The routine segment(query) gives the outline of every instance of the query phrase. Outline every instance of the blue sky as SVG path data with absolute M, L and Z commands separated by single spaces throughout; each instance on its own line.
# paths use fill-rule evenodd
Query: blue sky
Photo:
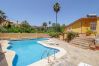
M 13 20 L 17 20 L 21 21 L 26 20 L 32 25 L 40 25 L 44 22 L 49 22 L 47 21 L 55 22 L 55 14 L 53 10 L 53 4 L 57 1 L 55 0 L 0 0 L 0 9 L 4 11 L 8 17 L 9 19 Z M 94 13 L 98 15 L 99 15 L 99 0 L 58 0 L 59 4 L 60 2 L 61 8 L 61 9 L 59 13 L 58 14 L 58 22 L 61 24 L 66 24 L 66 25 L 78 19 L 79 18 L 87 16 L 85 15 L 90 13 Z

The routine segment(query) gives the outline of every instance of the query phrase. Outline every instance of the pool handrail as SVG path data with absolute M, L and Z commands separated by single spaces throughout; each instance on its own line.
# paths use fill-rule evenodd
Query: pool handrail
M 42 57 L 46 54 L 48 58 L 48 64 L 49 62 L 49 58 L 50 60 L 49 55 L 51 54 L 48 52 L 53 49 L 50 49 L 50 50 L 46 50 L 42 53 L 41 58 L 42 59 L 44 58 Z M 53 52 L 54 52 L 54 61 L 56 59 L 55 54 L 56 53 L 55 50 L 55 48 Z

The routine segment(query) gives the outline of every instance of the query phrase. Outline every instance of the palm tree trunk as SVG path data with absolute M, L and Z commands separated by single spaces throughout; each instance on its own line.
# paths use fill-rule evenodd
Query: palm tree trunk
M 56 13 L 56 32 L 57 30 L 57 11 Z

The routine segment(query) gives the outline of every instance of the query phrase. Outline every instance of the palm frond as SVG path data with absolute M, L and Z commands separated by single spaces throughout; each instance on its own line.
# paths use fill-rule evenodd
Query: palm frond
M 54 4 L 53 8 L 55 12 L 59 12 L 60 10 L 60 4 L 58 2 Z

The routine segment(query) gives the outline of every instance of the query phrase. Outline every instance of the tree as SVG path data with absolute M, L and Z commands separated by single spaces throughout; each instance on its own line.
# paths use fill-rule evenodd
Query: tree
M 52 27 L 55 27 L 57 25 L 54 23 L 52 23 Z
M 50 20 L 48 23 L 50 28 L 51 22 Z
M 47 23 L 45 21 L 43 24 L 44 29 L 46 30 L 47 28 Z
M 61 32 L 64 33 L 65 25 L 64 23 L 61 27 Z
M 61 32 L 61 27 L 59 23 L 55 24 L 57 23 L 52 23 L 52 27 L 55 33 L 55 30 L 57 32 Z M 57 25 L 57 30 L 56 28 Z
M 0 25 L 2 22 L 2 20 L 6 19 L 7 16 L 5 14 L 1 9 L 0 11 Z
M 11 28 L 11 22 L 8 22 L 7 26 L 5 27 L 10 28 Z
M 7 29 L 2 26 L 0 26 L 0 32 L 4 33 L 7 32 Z
M 60 10 L 60 4 L 58 2 L 54 4 L 53 8 L 56 13 L 56 31 L 57 29 L 57 15 Z
M 22 32 L 27 32 L 27 33 L 31 32 L 31 26 L 26 20 L 24 21 L 20 24 L 21 33 Z
M 30 27 L 30 25 L 25 19 L 23 22 L 22 20 L 21 27 L 26 27 L 26 28 Z

